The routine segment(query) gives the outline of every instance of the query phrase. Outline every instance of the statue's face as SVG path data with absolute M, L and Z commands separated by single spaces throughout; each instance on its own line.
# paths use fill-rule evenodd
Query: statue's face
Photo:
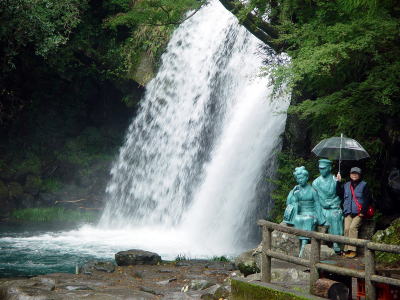
M 308 180 L 308 176 L 307 176 L 304 174 L 300 174 L 296 176 L 296 180 L 298 184 L 302 186 L 306 185 Z
M 324 177 L 328 176 L 331 172 L 331 166 L 327 165 L 320 165 L 319 168 L 320 174 Z

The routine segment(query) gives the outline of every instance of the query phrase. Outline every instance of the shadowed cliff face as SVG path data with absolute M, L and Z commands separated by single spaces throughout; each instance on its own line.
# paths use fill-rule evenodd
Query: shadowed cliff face
M 136 108 L 129 108 L 120 100 L 125 93 L 129 93 L 132 103 L 138 102 L 143 90 L 134 81 L 117 84 L 110 81 L 103 81 L 89 76 L 85 78 L 76 78 L 71 81 L 65 81 L 57 77 L 57 73 L 48 72 L 48 76 L 56 76 L 51 79 L 45 79 L 34 70 L 26 76 L 32 76 L 30 84 L 37 84 L 37 91 L 31 92 L 32 102 L 23 109 L 15 120 L 3 125 L 0 131 L 2 143 L 0 150 L 0 203 L 2 207 L 0 213 L 2 217 L 8 216 L 11 210 L 33 207 L 53 206 L 57 201 L 60 206 L 63 201 L 76 200 L 84 200 L 82 207 L 101 207 L 103 195 L 108 178 L 112 160 L 123 140 L 123 136 Z M 21 90 L 28 92 L 25 85 L 21 85 Z M 67 207 L 75 207 L 67 203 Z

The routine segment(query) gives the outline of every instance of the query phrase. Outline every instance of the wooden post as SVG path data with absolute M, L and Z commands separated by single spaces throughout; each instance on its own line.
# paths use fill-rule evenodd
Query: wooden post
M 261 268 L 262 280 L 264 282 L 270 283 L 271 281 L 271 257 L 266 254 L 266 251 L 271 249 L 271 245 L 272 231 L 271 229 L 264 226 L 262 231 L 263 235 L 262 242 L 262 264 Z
M 375 262 L 374 251 L 369 249 L 367 244 L 364 249 L 365 249 L 365 258 L 364 256 L 365 262 L 365 282 L 366 300 L 376 300 L 376 289 L 372 281 L 371 280 L 372 275 L 375 275 Z
M 317 265 L 320 261 L 320 241 L 315 238 L 312 238 L 311 241 L 310 265 L 310 294 L 315 294 L 314 291 L 316 283 L 319 278 L 319 274 L 318 270 Z

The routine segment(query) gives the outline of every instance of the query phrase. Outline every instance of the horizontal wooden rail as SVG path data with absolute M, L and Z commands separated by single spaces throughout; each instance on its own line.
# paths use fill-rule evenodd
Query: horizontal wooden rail
M 347 276 L 359 278 L 364 278 L 365 276 L 365 272 L 363 271 L 356 270 L 327 264 L 323 263 L 317 263 L 316 266 L 319 270 L 322 270 L 330 272 L 337 274 L 345 275 Z
M 329 242 L 333 242 L 356 246 L 363 247 L 370 241 L 367 240 L 350 238 L 342 236 L 322 233 L 318 232 L 303 230 L 292 227 L 284 226 L 269 221 L 263 220 L 258 220 L 258 225 L 267 227 L 268 228 L 282 232 L 310 238 L 314 238 L 325 241 Z
M 375 251 L 382 251 L 391 253 L 395 253 L 400 254 L 400 246 L 394 245 L 385 244 L 370 242 L 368 242 L 367 245 L 368 248 Z
M 372 281 L 379 283 L 383 283 L 391 285 L 398 286 L 400 287 L 400 280 L 398 279 L 387 277 L 376 275 L 372 275 L 371 278 Z
M 292 256 L 288 255 L 278 252 L 271 250 L 266 250 L 266 254 L 271 257 L 277 259 L 279 259 L 288 262 L 308 267 L 310 266 L 310 264 L 308 260 L 297 257 Z
M 382 283 L 396 286 L 400 286 L 400 279 L 376 275 L 375 264 L 375 259 L 374 252 L 379 251 L 400 254 L 400 246 L 376 243 L 367 240 L 350 238 L 342 236 L 303 230 L 278 224 L 264 220 L 259 220 L 257 223 L 263 228 L 262 270 L 262 279 L 267 282 L 271 282 L 271 258 L 278 259 L 299 265 L 305 266 L 310 268 L 310 293 L 315 294 L 316 283 L 319 278 L 319 271 L 324 271 L 347 276 L 364 279 L 365 280 L 366 300 L 376 300 L 376 289 L 373 283 Z M 363 271 L 332 265 L 320 262 L 320 240 L 356 246 L 364 248 L 365 254 L 364 260 L 365 262 L 365 270 Z M 271 250 L 272 232 L 273 230 L 299 236 L 302 236 L 311 239 L 311 249 L 310 260 L 308 260 Z

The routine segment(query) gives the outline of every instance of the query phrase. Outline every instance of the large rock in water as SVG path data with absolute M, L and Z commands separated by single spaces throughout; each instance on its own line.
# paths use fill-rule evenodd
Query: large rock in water
M 118 266 L 141 265 L 155 265 L 161 262 L 161 256 L 156 253 L 151 252 L 142 250 L 134 249 L 131 250 L 119 252 L 115 254 L 115 259 Z

